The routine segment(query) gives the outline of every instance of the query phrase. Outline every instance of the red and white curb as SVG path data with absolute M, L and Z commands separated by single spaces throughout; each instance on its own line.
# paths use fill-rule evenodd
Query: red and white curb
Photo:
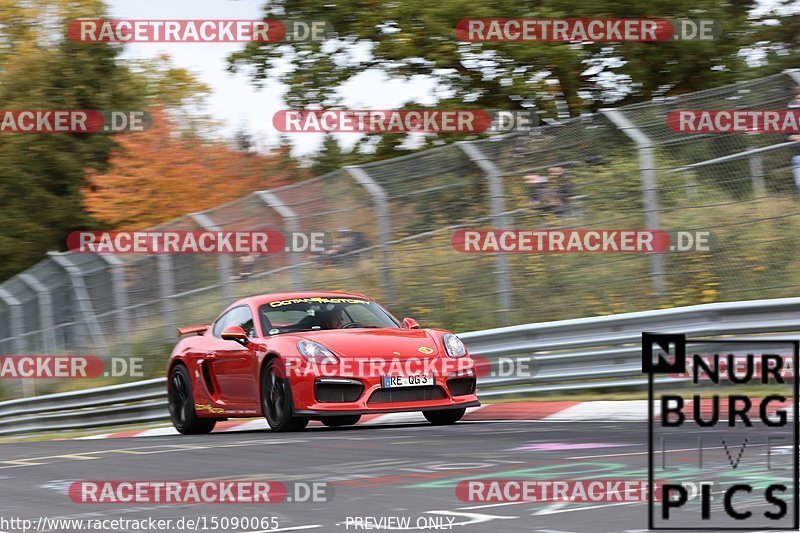
M 551 402 L 522 402 L 490 404 L 468 409 L 464 421 L 498 420 L 541 420 L 553 422 L 579 422 L 586 421 L 609 422 L 644 422 L 648 415 L 648 400 L 626 400 L 624 401 L 600 401 L 578 402 L 563 401 Z M 427 422 L 420 411 L 399 413 L 363 415 L 358 425 L 383 425 L 421 423 Z M 109 433 L 79 437 L 79 439 L 98 439 L 136 437 L 148 437 L 178 434 L 172 426 L 164 426 L 151 429 Z M 218 423 L 213 432 L 237 432 L 269 429 L 264 418 L 229 420 Z M 701 401 L 700 411 L 704 417 L 708 417 L 712 409 L 711 401 L 705 399 Z M 692 409 L 690 400 L 682 409 L 689 417 Z M 722 399 L 720 407 L 721 414 L 727 412 L 726 400 Z M 758 410 L 761 400 L 754 397 L 752 409 Z M 311 421 L 311 426 L 320 426 L 321 422 Z M 787 409 L 787 418 L 791 420 L 791 410 Z

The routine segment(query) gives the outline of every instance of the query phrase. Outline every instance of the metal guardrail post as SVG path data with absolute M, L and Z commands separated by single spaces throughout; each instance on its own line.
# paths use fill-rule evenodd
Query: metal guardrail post
M 10 313 L 10 330 L 13 340 L 13 349 L 16 355 L 23 355 L 25 351 L 25 344 L 22 336 L 24 332 L 24 327 L 22 309 L 22 305 L 20 301 L 4 288 L 0 286 L 0 300 L 8 306 Z M 21 380 L 22 386 L 23 396 L 27 397 L 35 394 L 34 386 L 32 381 L 27 379 Z
M 40 282 L 35 276 L 27 273 L 22 273 L 18 276 L 21 282 L 22 282 L 37 294 L 37 301 L 42 339 L 42 345 L 46 353 L 53 354 L 56 350 L 56 341 L 54 327 L 52 298 L 50 292 L 45 285 Z
M 165 254 L 159 254 L 157 259 L 159 278 L 159 293 L 162 304 L 164 332 L 164 338 L 166 342 L 173 342 L 175 339 L 175 333 L 177 325 L 175 295 L 175 285 L 173 264 L 171 255 Z
M 83 278 L 83 274 L 78 267 L 69 260 L 67 252 L 61 253 L 50 251 L 47 255 L 52 258 L 55 263 L 62 267 L 69 276 L 73 289 L 77 311 L 85 325 L 93 348 L 105 351 L 107 347 L 102 330 L 100 326 L 93 308 L 91 298 Z M 76 320 L 76 328 L 78 323 Z
M 643 198 L 646 230 L 660 230 L 658 210 L 658 199 L 656 169 L 654 153 L 654 144 L 644 132 L 636 126 L 620 111 L 616 109 L 602 109 L 601 112 L 618 128 L 636 144 L 639 156 L 640 175 L 643 189 Z M 663 296 L 665 287 L 665 268 L 663 254 L 653 253 L 650 257 L 650 266 L 653 290 L 656 296 Z
M 226 302 L 232 301 L 233 297 L 231 286 L 232 268 L 231 256 L 228 254 L 219 254 L 218 259 L 219 280 L 222 287 L 223 297 Z M 219 226 L 208 216 L 207 212 L 198 212 L 187 215 L 206 231 L 215 232 L 221 232 L 224 230 Z
M 391 223 L 388 205 L 388 196 L 385 190 L 361 168 L 356 166 L 348 166 L 344 168 L 373 198 L 376 217 L 378 222 L 378 237 L 382 252 L 381 279 L 383 298 L 388 305 L 394 301 L 394 288 L 390 268 L 391 257 L 389 249 L 389 242 L 391 238 Z
M 294 211 L 287 205 L 275 194 L 269 191 L 257 191 L 255 194 L 269 207 L 275 211 L 284 220 L 285 234 L 289 239 L 293 239 L 294 234 L 299 232 L 298 217 Z M 293 290 L 300 290 L 304 285 L 303 274 L 300 265 L 302 262 L 302 258 L 299 253 L 291 250 L 291 244 L 287 242 L 287 244 L 290 248 L 289 257 L 291 267 L 291 281 Z
M 124 262 L 116 256 L 105 254 L 97 254 L 109 266 L 112 285 L 111 286 L 117 318 L 116 322 L 116 330 L 119 334 L 119 338 L 116 344 L 121 346 L 123 353 L 125 353 L 130 349 L 131 345 L 130 331 L 132 323 L 130 316 L 127 288 L 127 281 L 124 269 Z
M 490 198 L 490 210 L 493 223 L 495 229 L 510 229 L 505 207 L 504 185 L 501 175 L 493 161 L 487 157 L 473 144 L 465 141 L 457 143 L 467 157 L 484 172 L 488 182 Z M 495 255 L 495 263 L 496 285 L 498 293 L 498 305 L 497 314 L 500 324 L 508 324 L 509 320 L 512 302 L 512 295 L 509 271 L 508 258 L 503 252 Z

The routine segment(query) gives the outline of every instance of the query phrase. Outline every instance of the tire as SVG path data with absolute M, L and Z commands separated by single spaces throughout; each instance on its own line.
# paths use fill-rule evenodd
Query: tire
M 286 377 L 283 363 L 276 357 L 268 362 L 261 375 L 261 396 L 262 408 L 265 418 L 272 429 L 279 432 L 302 431 L 308 424 L 310 419 L 293 416 L 293 400 L 290 381 Z
M 185 435 L 210 433 L 216 425 L 216 419 L 198 418 L 194 406 L 194 398 L 191 380 L 187 368 L 182 364 L 175 364 L 171 370 L 168 382 L 168 401 L 170 416 L 173 424 L 178 432 Z
M 423 414 L 430 423 L 434 425 L 449 425 L 458 422 L 464 415 L 466 411 L 466 408 L 461 408 L 457 409 L 453 409 L 432 411 L 424 411 Z
M 340 415 L 338 416 L 333 416 L 325 417 L 321 418 L 321 422 L 325 425 L 329 427 L 340 427 L 344 426 L 353 425 L 357 423 L 360 419 L 362 415 L 356 415 L 344 416 Z

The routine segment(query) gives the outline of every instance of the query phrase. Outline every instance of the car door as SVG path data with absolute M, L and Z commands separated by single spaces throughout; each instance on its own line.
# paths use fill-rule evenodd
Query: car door
M 220 337 L 223 330 L 231 326 L 240 326 L 252 338 L 256 335 L 252 311 L 245 305 L 230 310 L 216 321 L 212 330 L 213 338 L 210 349 L 205 358 L 209 364 L 220 392 L 215 396 L 220 402 L 241 408 L 254 408 L 258 403 L 256 376 L 256 364 L 255 345 L 251 343 L 244 347 L 236 341 L 224 340 Z

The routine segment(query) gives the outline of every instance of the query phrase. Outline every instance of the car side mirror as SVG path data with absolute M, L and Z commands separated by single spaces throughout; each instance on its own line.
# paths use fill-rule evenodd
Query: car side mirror
M 407 329 L 419 329 L 420 327 L 419 323 L 415 320 L 416 319 L 405 317 L 402 322 L 403 326 Z
M 222 333 L 220 337 L 224 340 L 231 340 L 237 342 L 245 347 L 250 342 L 248 337 L 244 330 L 239 326 L 228 326 Z

